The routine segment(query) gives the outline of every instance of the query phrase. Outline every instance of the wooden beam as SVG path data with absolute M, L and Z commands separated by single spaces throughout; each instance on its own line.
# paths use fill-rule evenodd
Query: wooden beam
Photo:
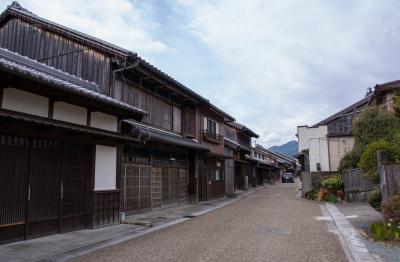
M 3 88 L 0 88 L 0 108 L 2 108 L 3 104 L 3 97 L 4 91 L 3 93 Z
M 89 109 L 87 109 L 87 126 L 91 126 L 91 114 L 93 111 Z
M 147 77 L 139 77 L 139 80 L 144 80 L 151 79 L 151 77 L 149 76 L 145 76 Z
M 167 88 L 173 91 L 178 93 L 182 96 L 186 98 L 191 99 L 194 101 L 196 101 L 181 91 L 179 91 L 175 88 L 168 84 L 166 82 L 155 76 L 151 76 L 147 71 L 139 67 L 136 69 L 143 73 L 149 76 L 153 79 L 160 83 L 162 86 Z
M 5 119 L 0 119 L 0 125 L 7 124 L 13 122 L 14 120 L 10 118 L 3 118 Z
M 48 118 L 53 119 L 54 111 L 54 100 L 50 99 L 49 103 Z

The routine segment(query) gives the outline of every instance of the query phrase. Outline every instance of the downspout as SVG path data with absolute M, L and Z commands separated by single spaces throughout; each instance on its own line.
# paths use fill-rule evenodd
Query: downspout
M 140 61 L 137 57 L 137 56 L 132 55 L 128 57 L 132 57 L 134 59 L 134 63 L 131 65 L 127 66 L 127 62 L 126 58 L 125 61 L 123 63 L 123 67 L 121 67 L 117 69 L 111 71 L 110 81 L 109 96 L 114 98 L 115 86 L 114 88 L 115 80 L 114 82 L 115 78 L 114 75 L 119 72 L 121 72 L 121 74 L 124 84 L 127 85 L 124 77 L 122 73 L 127 70 L 134 68 L 136 68 L 140 65 Z M 119 65 L 118 59 L 117 62 Z

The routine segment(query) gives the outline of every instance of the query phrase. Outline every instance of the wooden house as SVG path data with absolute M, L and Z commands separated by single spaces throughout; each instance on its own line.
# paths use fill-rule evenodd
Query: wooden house
M 121 144 L 137 141 L 133 137 L 121 134 L 121 119 L 140 120 L 146 112 L 133 106 L 115 100 L 99 92 L 99 86 L 95 84 L 0 47 L 0 243 L 86 228 L 95 228 L 119 222 L 119 158 L 118 149 Z
M 253 173 L 254 166 L 246 159 L 246 155 L 250 155 L 252 150 L 251 141 L 253 137 L 258 139 L 258 135 L 242 124 L 235 122 L 225 124 L 225 132 L 224 141 L 226 154 L 232 156 L 232 159 L 226 160 L 225 163 L 225 189 L 228 196 L 233 194 L 237 190 L 248 189 L 249 186 L 256 186 L 256 179 Z
M 395 80 L 397 81 L 393 81 L 376 85 L 374 88 L 373 94 L 369 102 L 370 105 L 378 106 L 382 109 L 386 110 L 390 112 L 395 112 L 396 110 L 394 98 L 395 97 L 395 93 L 400 91 L 400 80 Z
M 209 148 L 210 151 L 199 156 L 198 201 L 204 201 L 225 196 L 225 160 L 233 157 L 225 154 L 224 139 L 225 123 L 233 122 L 236 119 L 211 104 L 206 106 L 197 108 L 197 113 L 201 121 L 197 129 L 198 133 L 196 139 L 203 145 Z
M 277 180 L 281 179 L 281 177 L 285 172 L 289 172 L 295 175 L 297 174 L 300 168 L 300 166 L 297 159 L 293 157 L 283 154 L 269 150 L 267 150 L 270 154 L 276 158 L 278 163 L 278 166 L 280 166 L 279 171 L 281 172 L 276 172 L 275 175 L 276 175 L 275 179 Z
M 256 171 L 255 169 L 256 174 L 257 184 L 269 183 L 273 184 L 279 177 L 281 166 L 279 165 L 277 157 L 275 156 L 269 151 L 260 145 L 258 144 L 252 148 L 252 152 L 250 156 L 248 156 L 248 160 L 255 162 Z
M 136 115 L 117 115 L 118 130 L 127 140 L 115 147 L 117 158 L 116 184 L 109 195 L 95 188 L 90 188 L 94 195 L 105 196 L 109 202 L 94 202 L 108 207 L 114 213 L 105 213 L 99 217 L 94 226 L 119 222 L 115 211 L 121 211 L 123 215 L 161 207 L 190 203 L 224 196 L 224 148 L 223 137 L 224 123 L 235 119 L 213 105 L 209 101 L 150 64 L 135 53 L 99 39 L 42 18 L 21 7 L 18 3 L 14 2 L 0 16 L 0 47 L 12 51 L 32 60 L 36 60 L 36 64 L 50 67 L 59 72 L 81 80 L 82 86 L 98 96 L 105 97 L 121 106 L 138 110 Z M 89 120 L 94 121 L 101 110 L 93 106 L 87 109 Z M 60 97 L 50 98 L 50 108 L 63 99 L 69 99 L 69 95 L 61 93 Z M 109 121 L 110 128 L 114 128 L 110 117 L 101 115 L 104 121 Z M 107 105 L 102 111 L 110 110 Z M 104 177 L 105 180 L 114 180 L 109 177 Z M 77 108 L 67 108 L 73 111 Z M 108 218 L 112 214 L 113 220 Z

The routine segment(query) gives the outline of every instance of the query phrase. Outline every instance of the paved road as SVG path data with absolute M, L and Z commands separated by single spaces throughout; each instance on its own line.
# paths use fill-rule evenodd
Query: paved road
M 168 261 L 305 261 L 347 261 L 337 236 L 329 232 L 325 221 L 318 221 L 314 218 L 322 215 L 318 203 L 296 199 L 296 185 L 290 184 L 278 184 L 273 186 L 269 186 L 233 204 L 215 211 L 174 226 L 160 230 L 138 238 L 73 259 L 72 261 Z

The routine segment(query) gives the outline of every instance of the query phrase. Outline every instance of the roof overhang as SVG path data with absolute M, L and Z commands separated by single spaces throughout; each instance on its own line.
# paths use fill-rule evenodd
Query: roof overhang
M 119 143 L 134 142 L 138 142 L 135 138 L 115 132 L 105 130 L 71 123 L 53 119 L 46 118 L 38 116 L 22 113 L 4 109 L 0 109 L 0 127 L 8 126 L 6 127 L 11 130 L 10 126 L 14 123 L 22 123 L 18 126 L 22 126 L 21 131 L 26 131 L 28 128 L 27 123 L 39 127 L 45 127 L 44 132 L 36 132 L 32 135 L 41 135 L 41 133 L 51 132 L 51 129 L 64 130 L 70 132 L 72 137 L 76 136 L 79 134 L 86 134 L 92 136 L 101 145 L 104 139 L 105 139 Z M 84 140 L 79 142 L 85 142 Z M 66 137 L 62 137 L 63 139 Z
M 132 118 L 140 120 L 146 112 L 137 108 L 116 100 L 99 92 L 96 85 L 36 61 L 12 52 L 6 49 L 0 48 L 0 71 L 4 73 L 0 75 L 2 82 L 0 88 L 10 87 L 10 86 L 28 91 L 48 97 L 54 101 L 64 101 L 73 103 L 87 108 L 92 111 L 99 111 L 111 114 L 121 118 Z
M 126 120 L 122 123 L 126 126 L 128 134 L 138 138 L 142 141 L 146 141 L 159 143 L 168 144 L 204 151 L 209 151 L 208 147 L 205 146 L 193 140 L 174 133 L 133 121 L 129 120 Z

